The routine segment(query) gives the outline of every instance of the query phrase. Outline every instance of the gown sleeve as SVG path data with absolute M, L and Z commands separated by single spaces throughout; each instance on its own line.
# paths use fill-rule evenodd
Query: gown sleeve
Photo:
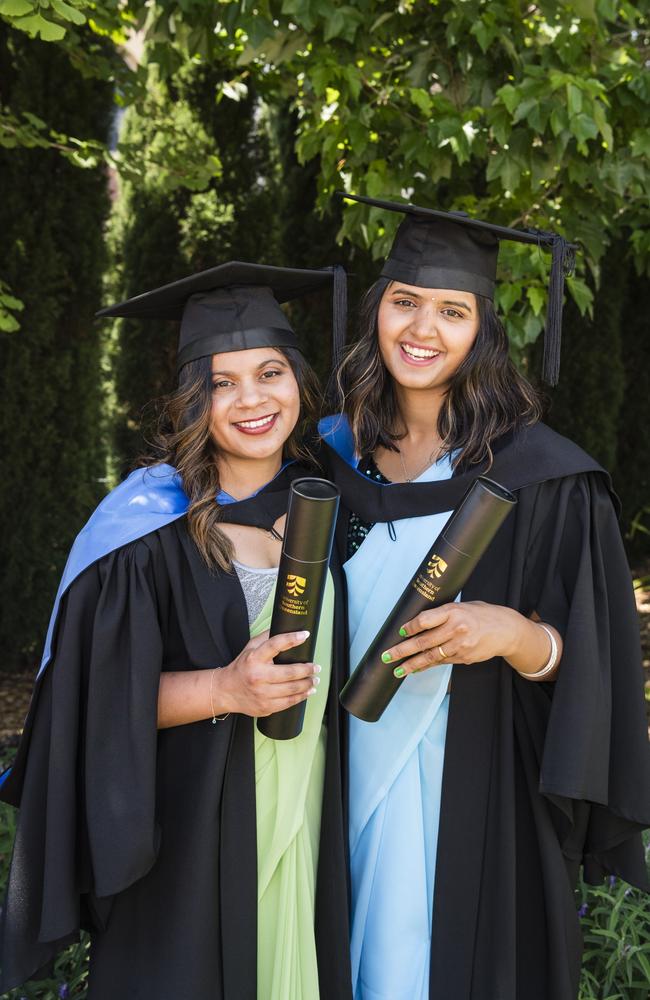
M 15 764 L 2 789 L 2 798 L 19 807 L 16 839 L 1 922 L 2 988 L 6 990 L 46 970 L 57 951 L 77 936 L 80 927 L 101 928 L 109 916 L 111 897 L 142 877 L 153 866 L 157 851 L 155 804 L 158 687 L 163 651 L 153 555 L 145 540 L 141 540 L 103 558 L 78 576 L 62 600 L 56 628 L 53 658 L 36 687 Z
M 532 522 L 536 525 L 524 575 L 524 612 L 537 611 L 541 619 L 557 627 L 565 644 L 555 684 L 534 684 L 517 677 L 517 693 L 530 729 L 544 735 L 539 741 L 540 790 L 556 807 L 564 854 L 569 861 L 583 862 L 586 880 L 597 883 L 607 871 L 643 888 L 649 888 L 639 832 L 650 824 L 650 762 L 643 694 L 643 677 L 638 620 L 631 579 L 612 499 L 601 475 L 595 473 L 571 477 L 546 484 L 538 491 Z M 546 718 L 540 726 L 540 706 Z

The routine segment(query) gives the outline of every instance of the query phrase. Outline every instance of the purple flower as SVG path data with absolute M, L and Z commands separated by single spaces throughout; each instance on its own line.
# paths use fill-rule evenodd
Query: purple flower
M 59 986 L 58 993 L 58 997 L 62 1000 L 66 1000 L 70 997 L 69 991 L 69 987 L 67 983 L 64 983 Z
M 612 875 L 610 875 L 608 880 L 609 884 L 610 887 L 614 887 L 617 881 L 616 876 Z
M 584 918 L 587 914 L 589 910 L 589 905 L 585 902 L 580 906 L 578 910 L 578 914 L 580 918 Z

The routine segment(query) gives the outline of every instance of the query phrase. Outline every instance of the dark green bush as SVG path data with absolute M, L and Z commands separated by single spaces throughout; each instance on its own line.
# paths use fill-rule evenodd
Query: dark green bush
M 1 277 L 26 307 L 19 315 L 20 330 L 0 333 L 0 430 L 3 458 L 0 516 L 3 532 L 0 566 L 0 631 L 1 665 L 9 671 L 33 661 L 42 642 L 54 593 L 71 541 L 104 491 L 105 457 L 102 420 L 103 388 L 100 334 L 93 317 L 101 301 L 101 283 L 105 260 L 103 228 L 109 207 L 106 176 L 103 168 L 79 169 L 53 150 L 0 147 L 0 231 L 2 235 Z M 85 80 L 60 48 L 34 40 L 0 25 L 0 73 L 3 95 L 16 108 L 48 119 L 57 130 L 104 140 L 109 130 L 112 96 L 109 84 Z

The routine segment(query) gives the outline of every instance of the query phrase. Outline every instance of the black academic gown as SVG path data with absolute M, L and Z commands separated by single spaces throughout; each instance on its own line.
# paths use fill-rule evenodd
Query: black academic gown
M 208 668 L 229 663 L 249 641 L 246 603 L 236 574 L 208 571 L 188 535 L 184 517 L 100 559 L 81 574 L 64 597 L 56 629 L 54 658 L 38 685 L 13 770 L 1 796 L 21 808 L 2 925 L 3 990 L 27 980 L 85 927 L 92 935 L 89 1000 L 113 1000 L 117 994 L 139 1000 L 256 1000 L 256 836 L 253 719 L 237 714 L 215 724 L 208 720 L 156 731 L 160 671 Z M 328 737 L 316 904 L 316 931 L 321 999 L 338 1000 L 350 996 L 346 824 L 343 809 L 338 693 L 345 669 L 345 606 L 337 585 L 336 643 L 327 713 Z
M 500 659 L 453 668 L 446 743 L 433 910 L 430 1000 L 576 1000 L 580 975 L 581 937 L 573 889 L 580 864 L 588 882 L 596 883 L 608 872 L 646 890 L 648 886 L 640 830 L 650 825 L 650 773 L 638 623 L 629 572 L 606 474 L 579 448 L 541 424 L 499 441 L 489 477 L 517 492 L 518 502 L 463 590 L 463 601 L 479 600 L 511 607 L 528 616 L 534 611 L 560 631 L 565 643 L 556 683 L 527 682 Z M 370 523 L 453 509 L 480 470 L 461 471 L 445 483 L 382 486 L 361 477 L 326 445 L 324 462 L 342 490 L 342 504 Z M 345 514 L 339 527 L 339 550 L 344 555 L 347 529 Z

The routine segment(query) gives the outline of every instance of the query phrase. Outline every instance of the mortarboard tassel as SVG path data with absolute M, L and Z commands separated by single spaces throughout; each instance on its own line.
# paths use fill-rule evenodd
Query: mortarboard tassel
M 552 247 L 552 259 L 548 295 L 547 319 L 544 340 L 543 365 L 542 376 L 544 381 L 551 386 L 557 386 L 559 378 L 561 347 L 561 331 L 565 275 L 572 274 L 575 261 L 574 251 L 575 247 L 560 236 L 553 236 Z
M 347 277 L 345 269 L 340 265 L 335 265 L 329 269 L 333 274 L 333 308 L 332 331 L 332 363 L 333 371 L 336 371 L 341 362 L 346 342 L 347 322 Z

